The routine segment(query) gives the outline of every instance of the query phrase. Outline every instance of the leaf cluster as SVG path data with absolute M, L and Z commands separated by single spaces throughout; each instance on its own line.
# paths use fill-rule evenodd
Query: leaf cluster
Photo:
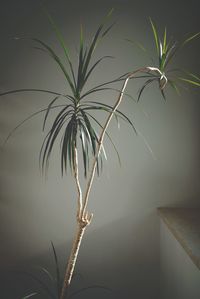
M 76 72 L 70 57 L 70 51 L 66 44 L 62 34 L 53 20 L 50 15 L 46 12 L 60 45 L 64 52 L 65 58 L 65 65 L 62 60 L 49 45 L 38 39 L 33 39 L 42 49 L 48 53 L 57 64 L 61 70 L 68 84 L 68 93 L 63 96 L 66 101 L 66 105 L 61 109 L 54 120 L 50 130 L 44 140 L 40 154 L 40 160 L 42 169 L 47 171 L 53 147 L 60 133 L 62 132 L 62 138 L 60 138 L 61 154 L 61 165 L 62 173 L 69 168 L 73 171 L 75 167 L 75 151 L 79 140 L 81 148 L 84 170 L 84 176 L 87 177 L 91 155 L 95 157 L 97 152 L 99 137 L 96 127 L 102 128 L 102 125 L 92 113 L 93 111 L 97 111 L 109 113 L 112 111 L 112 106 L 96 101 L 87 101 L 88 96 L 112 89 L 108 85 L 117 81 L 117 79 L 112 81 L 103 83 L 87 90 L 86 87 L 88 80 L 101 62 L 106 59 L 112 58 L 112 56 L 103 56 L 91 64 L 94 53 L 98 45 L 110 31 L 114 24 L 107 24 L 113 10 L 111 10 L 105 17 L 97 29 L 89 45 L 85 41 L 82 24 L 80 28 L 80 35 L 78 59 Z M 45 128 L 47 119 L 51 110 L 55 107 L 55 102 L 59 99 L 60 95 L 56 95 L 47 107 L 44 119 L 43 128 Z M 106 159 L 106 154 L 103 145 L 102 149 L 97 159 L 97 173 L 99 174 L 103 164 L 103 155 Z M 130 120 L 121 112 L 118 109 L 115 114 L 116 118 L 122 118 L 127 121 L 133 126 Z M 107 135 L 117 153 L 116 148 L 113 143 L 107 132 Z M 118 159 L 120 157 L 117 152 Z
M 156 25 L 150 17 L 150 25 L 152 30 L 153 36 L 153 40 L 155 47 L 156 53 L 156 62 L 154 63 L 154 67 L 156 66 L 167 78 L 168 82 L 175 91 L 180 94 L 179 86 L 181 81 L 184 83 L 186 83 L 200 87 L 200 78 L 196 75 L 190 72 L 177 68 L 170 68 L 172 62 L 174 58 L 178 55 L 179 51 L 183 49 L 186 45 L 196 38 L 200 36 L 200 32 L 191 35 L 187 35 L 182 41 L 175 40 L 170 36 L 168 37 L 166 26 L 162 35 L 160 35 Z M 158 81 L 159 85 L 161 86 L 160 78 L 155 76 L 149 79 L 144 83 L 139 92 L 138 100 L 146 87 L 153 82 Z M 131 40 L 129 39 L 128 41 L 137 46 L 141 51 L 145 52 L 149 57 L 148 51 L 143 44 L 137 41 Z M 164 92 L 160 87 L 163 97 L 165 98 Z M 151 58 L 153 62 L 155 59 Z
M 60 30 L 49 13 L 45 10 L 48 19 L 52 27 L 62 51 L 62 57 L 49 45 L 45 42 L 36 38 L 30 39 L 36 44 L 35 48 L 50 56 L 59 68 L 65 79 L 66 83 L 66 93 L 60 93 L 49 90 L 39 89 L 19 89 L 1 93 L 0 96 L 21 92 L 38 92 L 46 93 L 53 96 L 47 108 L 43 109 L 34 113 L 23 121 L 9 134 L 8 139 L 17 128 L 33 117 L 40 113 L 44 112 L 43 130 L 45 130 L 51 111 L 58 110 L 57 114 L 53 121 L 41 147 L 40 156 L 40 164 L 42 171 L 46 173 L 48 169 L 50 158 L 56 142 L 59 141 L 61 150 L 61 166 L 62 174 L 67 171 L 69 167 L 73 173 L 75 166 L 75 150 L 79 144 L 82 155 L 84 176 L 87 177 L 90 164 L 91 155 L 96 158 L 99 140 L 99 135 L 98 131 L 104 127 L 92 112 L 100 112 L 109 113 L 114 109 L 111 105 L 100 102 L 95 99 L 93 101 L 88 99 L 99 93 L 111 90 L 120 91 L 110 87 L 110 84 L 123 80 L 123 76 L 111 81 L 104 82 L 87 90 L 87 84 L 96 69 L 104 60 L 114 58 L 111 56 L 102 56 L 93 63 L 93 57 L 96 49 L 100 42 L 105 38 L 112 28 L 115 23 L 109 24 L 109 20 L 113 12 L 113 8 L 104 18 L 98 27 L 90 41 L 86 43 L 82 25 L 80 27 L 80 33 L 79 48 L 76 62 L 72 62 L 69 48 Z M 106 153 L 103 145 L 97 159 L 97 173 L 99 174 L 102 169 L 104 157 L 106 160 Z M 118 122 L 120 118 L 127 122 L 135 129 L 129 118 L 118 109 L 115 113 L 115 117 Z M 116 148 L 109 134 L 106 131 L 106 135 L 110 141 L 115 151 L 120 163 L 120 158 Z M 64 104 L 61 105 L 56 102 L 61 98 L 64 99 Z

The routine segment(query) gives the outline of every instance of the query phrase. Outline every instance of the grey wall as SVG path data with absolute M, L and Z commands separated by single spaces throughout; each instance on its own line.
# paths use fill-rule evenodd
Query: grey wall
M 111 123 L 109 131 L 112 135 L 121 155 L 122 167 L 118 165 L 116 156 L 110 144 L 106 142 L 109 159 L 102 176 L 96 179 L 91 194 L 89 210 L 94 213 L 94 219 L 86 234 L 83 242 L 77 267 L 77 272 L 83 275 L 75 277 L 73 288 L 97 284 L 114 289 L 113 298 L 159 298 L 159 223 L 156 211 L 157 206 L 199 206 L 200 189 L 199 184 L 199 91 L 195 88 L 189 91 L 183 89 L 180 97 L 169 88 L 166 92 L 168 101 L 164 102 L 157 88 L 148 88 L 138 105 L 129 99 L 124 100 L 121 108 L 134 122 L 136 127 L 146 141 L 140 136 L 135 136 L 128 126 L 122 122 L 120 130 L 116 130 L 116 122 Z M 74 183 L 70 176 L 62 178 L 60 174 L 59 150 L 54 152 L 47 181 L 41 176 L 38 165 L 38 157 L 41 144 L 45 135 L 42 130 L 43 115 L 38 115 L 15 132 L 0 152 L 0 235 L 1 241 L 0 254 L 2 274 L 1 283 L 1 299 L 17 299 L 25 290 L 29 290 L 35 286 L 30 279 L 14 272 L 13 267 L 19 269 L 38 264 L 53 269 L 52 253 L 50 247 L 50 239 L 55 243 L 63 270 L 75 229 L 76 200 Z M 140 51 L 127 43 L 123 38 L 132 38 L 144 43 L 153 53 L 152 34 L 148 19 L 150 15 L 163 31 L 165 24 L 173 36 L 180 38 L 186 33 L 199 31 L 199 18 L 198 1 L 137 1 L 45 1 L 46 5 L 63 31 L 71 48 L 72 56 L 75 61 L 78 43 L 79 25 L 80 19 L 84 26 L 87 36 L 91 35 L 103 16 L 111 7 L 115 7 L 114 19 L 118 21 L 111 33 L 97 51 L 97 55 L 114 55 L 116 59 L 102 65 L 92 79 L 94 84 L 151 63 Z M 54 45 L 57 50 L 55 38 L 47 21 L 40 10 L 39 1 L 1 1 L 1 53 L 0 60 L 1 66 L 0 87 L 2 91 L 20 88 L 45 88 L 62 92 L 66 91 L 65 81 L 54 62 L 34 49 L 31 42 L 12 40 L 17 36 L 38 37 Z M 24 93 L 6 96 L 0 99 L 0 140 L 2 144 L 10 131 L 21 121 L 32 113 L 47 106 L 51 98 L 45 95 Z M 181 52 L 177 64 L 186 67 L 199 74 L 199 39 Z M 126 91 L 136 97 L 139 83 L 131 81 Z M 111 104 L 116 98 L 116 93 L 106 93 L 103 100 Z M 106 293 L 97 289 L 95 295 L 88 291 L 87 294 L 96 298 L 106 298 Z M 152 148 L 153 156 L 149 151 L 145 141 Z
M 161 294 L 160 298 L 165 299 L 169 298 L 176 299 L 184 299 L 191 298 L 198 299 L 200 296 L 200 279 L 199 270 L 197 266 L 196 266 L 180 244 L 174 237 L 168 229 L 165 224 L 161 222 L 160 248 L 161 248 L 161 284 Z

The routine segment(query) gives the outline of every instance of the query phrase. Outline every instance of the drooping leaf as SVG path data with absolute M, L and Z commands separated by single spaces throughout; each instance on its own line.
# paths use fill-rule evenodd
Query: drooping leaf
M 39 114 L 44 112 L 47 111 L 47 108 L 43 109 L 42 109 L 33 113 L 26 118 L 22 121 L 15 127 L 12 130 L 8 135 L 4 142 L 5 145 L 10 138 L 17 130 L 20 127 L 25 123 L 31 119 Z M 59 108 L 67 105 L 54 105 L 56 106 L 52 106 L 51 109 L 54 109 Z
M 60 132 L 63 126 L 67 121 L 67 117 L 71 115 L 73 116 L 73 109 L 68 110 L 69 106 L 71 109 L 71 105 L 66 105 L 60 112 L 55 119 L 49 132 L 46 136 L 46 138 L 45 138 L 40 151 L 40 156 L 41 166 L 42 170 L 48 169 L 49 161 L 50 156 L 54 145 L 58 135 Z
M 95 157 L 97 153 L 99 138 L 97 133 L 95 129 L 91 124 L 89 118 L 88 119 L 87 115 L 83 109 L 81 109 L 81 113 L 83 117 L 88 134 L 90 137 L 91 144 L 90 145 L 92 149 L 93 156 Z M 97 158 L 97 172 L 99 176 L 99 162 L 101 159 L 101 151 L 99 155 Z
M 150 79 L 146 81 L 140 89 L 138 95 L 138 103 L 139 101 L 141 96 L 145 88 L 150 84 L 156 80 L 158 79 L 152 78 L 154 79 Z
M 89 110 L 94 110 L 99 109 L 103 107 L 109 109 L 104 111 L 111 112 L 113 109 L 113 107 L 107 104 L 94 101 L 88 101 L 88 104 L 92 103 L 91 109 Z M 122 112 L 118 109 L 117 109 L 115 113 L 117 114 L 130 124 L 136 134 L 137 134 L 137 131 L 132 121 Z M 94 105 L 93 107 L 93 104 L 99 105 L 100 107 L 98 108 L 98 105 L 97 107 L 97 109 Z M 87 110 L 89 109 L 88 107 Z
M 48 117 L 50 111 L 53 105 L 59 97 L 60 96 L 56 96 L 50 103 L 47 108 L 44 119 L 43 126 L 43 131 L 45 129 L 46 121 Z
M 118 160 L 120 167 L 121 165 L 121 161 L 119 153 L 117 150 L 116 146 L 115 145 L 107 131 L 105 133 L 112 145 L 116 153 Z M 103 127 L 99 121 L 89 113 L 87 111 L 86 114 L 94 120 L 98 125 L 102 130 L 103 128 Z
M 63 96 L 61 95 L 63 94 L 52 91 L 43 89 L 17 89 L 15 90 L 8 91 L 1 93 L 0 92 L 0 96 L 4 96 L 10 94 L 25 92 L 39 92 L 51 94 L 58 96 Z

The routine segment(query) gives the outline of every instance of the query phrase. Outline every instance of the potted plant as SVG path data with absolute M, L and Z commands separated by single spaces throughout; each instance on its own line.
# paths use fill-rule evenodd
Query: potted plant
M 138 98 L 138 102 L 146 86 L 156 81 L 163 97 L 165 99 L 164 90 L 168 83 L 179 93 L 178 81 L 194 85 L 200 86 L 200 79 L 195 75 L 189 72 L 178 69 L 170 68 L 170 65 L 179 50 L 199 35 L 198 33 L 189 36 L 181 42 L 174 41 L 168 38 L 166 27 L 161 38 L 152 20 L 150 20 L 156 52 L 157 62 L 152 66 L 145 66 L 133 71 L 132 70 L 110 81 L 99 83 L 95 86 L 87 90 L 87 84 L 97 67 L 103 60 L 111 58 L 111 56 L 104 56 L 99 58 L 95 63 L 91 64 L 91 60 L 98 45 L 110 32 L 114 24 L 108 23 L 112 13 L 112 9 L 106 16 L 96 31 L 90 44 L 86 46 L 82 25 L 80 31 L 80 40 L 77 67 L 75 68 L 74 64 L 71 60 L 69 50 L 63 37 L 60 31 L 47 11 L 47 16 L 65 56 L 65 64 L 62 60 L 50 46 L 43 41 L 36 38 L 32 39 L 37 49 L 43 51 L 53 59 L 60 69 L 64 76 L 68 87 L 65 94 L 48 90 L 34 89 L 21 89 L 4 92 L 0 94 L 1 97 L 12 93 L 23 92 L 43 92 L 54 96 L 47 108 L 39 111 L 27 118 L 13 130 L 14 131 L 27 120 L 39 113 L 45 112 L 43 127 L 45 129 L 47 120 L 52 110 L 58 109 L 58 113 L 53 122 L 50 130 L 47 134 L 42 145 L 40 155 L 40 164 L 44 173 L 47 173 L 51 155 L 57 140 L 60 140 L 61 148 L 61 170 L 63 175 L 70 169 L 77 188 L 77 229 L 72 246 L 70 257 L 69 257 L 64 278 L 61 284 L 56 252 L 53 243 L 52 246 L 57 268 L 57 292 L 53 298 L 62 299 L 66 298 L 73 274 L 81 243 L 86 229 L 90 224 L 94 215 L 89 212 L 87 207 L 91 188 L 95 176 L 95 172 L 100 173 L 103 161 L 102 156 L 106 156 L 105 150 L 103 145 L 106 134 L 113 144 L 111 137 L 107 134 L 107 129 L 113 117 L 121 118 L 128 122 L 137 133 L 132 121 L 122 112 L 119 109 L 120 104 L 123 99 L 128 81 L 135 78 L 147 78 L 139 91 Z M 88 96 L 101 92 L 113 89 L 118 92 L 116 103 L 112 106 L 101 102 L 88 100 Z M 83 166 L 83 171 L 86 181 L 86 190 L 83 195 L 79 177 L 79 164 L 80 156 L 82 156 Z M 92 113 L 94 111 L 100 111 L 108 114 L 105 123 L 101 123 Z M 58 106 L 56 102 L 61 96 L 66 100 L 66 104 Z M 111 86 L 116 83 L 123 83 L 119 90 Z M 35 292 L 24 297 L 24 299 L 32 297 L 39 293 Z M 140 48 L 144 49 L 143 45 L 139 44 Z

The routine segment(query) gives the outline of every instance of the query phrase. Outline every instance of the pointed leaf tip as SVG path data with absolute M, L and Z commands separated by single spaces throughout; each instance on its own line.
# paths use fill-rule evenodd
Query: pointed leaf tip
M 157 52 L 159 55 L 159 38 L 157 30 L 151 18 L 149 18 L 150 20 L 151 25 L 155 41 Z
M 109 17 L 113 14 L 114 10 L 114 8 L 111 8 L 111 9 L 107 15 L 107 17 Z

